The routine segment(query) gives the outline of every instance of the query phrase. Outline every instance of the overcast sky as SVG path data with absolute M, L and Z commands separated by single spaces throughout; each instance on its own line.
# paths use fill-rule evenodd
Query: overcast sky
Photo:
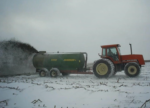
M 150 0 L 0 0 L 0 40 L 6 40 L 14 38 L 20 41 L 31 44 L 33 46 L 38 50 L 44 50 L 50 52 L 58 52 L 56 51 L 65 52 L 87 52 L 88 54 L 89 62 L 93 62 L 94 60 L 99 59 L 98 53 L 101 53 L 100 45 L 115 44 L 121 44 L 121 54 L 130 54 L 130 50 L 129 43 L 132 43 L 133 51 L 134 54 L 143 54 L 144 59 L 150 59 Z

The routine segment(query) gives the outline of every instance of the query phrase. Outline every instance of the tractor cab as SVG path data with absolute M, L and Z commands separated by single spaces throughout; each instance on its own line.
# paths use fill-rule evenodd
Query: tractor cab
M 118 64 L 116 63 L 120 63 L 121 59 L 120 61 L 121 57 L 119 56 L 121 55 L 119 47 L 121 46 L 119 44 L 115 44 L 113 45 L 105 45 L 101 46 L 102 50 L 102 53 L 101 58 L 105 58 L 110 59 L 113 63 Z

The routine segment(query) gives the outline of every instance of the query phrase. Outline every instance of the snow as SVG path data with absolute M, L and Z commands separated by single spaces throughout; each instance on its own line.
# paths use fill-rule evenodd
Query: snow
M 0 77 L 0 108 L 68 108 L 123 108 L 137 108 L 142 106 L 145 101 L 150 99 L 150 63 L 147 62 L 145 66 L 146 67 L 142 67 L 141 73 L 138 77 L 132 78 L 126 76 L 124 72 L 117 73 L 116 75 L 106 79 L 107 78 L 100 78 L 102 79 L 97 78 L 94 74 L 90 75 L 81 75 L 75 74 L 67 76 L 60 76 L 56 78 L 46 77 L 41 77 L 40 78 L 38 74 L 27 76 L 26 75 L 7 77 Z M 146 104 L 146 108 L 150 108 L 150 102 L 149 100 Z

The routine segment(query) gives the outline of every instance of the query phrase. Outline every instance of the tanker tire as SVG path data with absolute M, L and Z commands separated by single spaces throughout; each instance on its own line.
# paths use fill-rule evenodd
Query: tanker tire
M 58 74 L 56 70 L 54 69 L 53 68 L 50 72 L 50 76 L 53 77 L 57 77 Z
M 131 62 L 133 63 L 127 63 L 124 69 L 126 75 L 130 77 L 135 77 L 139 75 L 141 71 L 140 67 L 137 63 Z
M 40 77 L 45 77 L 46 76 L 46 72 L 43 70 L 42 69 L 39 73 Z
M 63 76 L 68 76 L 70 74 L 68 73 L 62 73 Z
M 106 78 L 111 77 L 114 73 L 114 65 L 110 60 L 106 59 L 101 59 L 97 61 L 96 61 L 93 66 L 93 71 L 96 77 L 101 78 Z

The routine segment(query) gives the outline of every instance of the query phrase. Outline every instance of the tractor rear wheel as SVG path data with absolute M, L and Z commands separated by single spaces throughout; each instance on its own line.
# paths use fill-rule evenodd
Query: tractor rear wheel
M 136 63 L 127 63 L 124 69 L 126 75 L 130 77 L 135 77 L 139 75 L 140 73 L 140 66 Z
M 114 65 L 110 60 L 106 59 L 101 59 L 97 61 L 96 61 L 93 66 L 93 71 L 96 77 L 101 78 L 107 77 L 105 78 L 112 76 L 114 73 Z

